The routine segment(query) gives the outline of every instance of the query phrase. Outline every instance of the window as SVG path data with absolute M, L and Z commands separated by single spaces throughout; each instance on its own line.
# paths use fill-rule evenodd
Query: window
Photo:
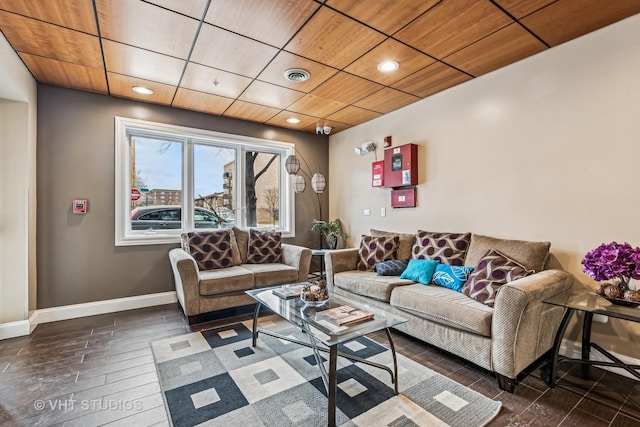
M 266 228 L 280 230 L 285 237 L 292 237 L 294 233 L 293 193 L 284 166 L 286 157 L 294 150 L 292 144 L 116 117 L 116 234 L 115 239 L 116 245 L 129 245 L 171 243 L 178 242 L 180 233 L 196 229 L 211 229 L 236 225 L 245 228 Z

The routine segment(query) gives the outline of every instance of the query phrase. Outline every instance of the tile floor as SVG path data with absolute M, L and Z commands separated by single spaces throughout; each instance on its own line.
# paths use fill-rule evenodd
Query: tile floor
M 149 343 L 156 340 L 248 318 L 244 316 L 201 324 L 190 329 L 177 304 L 160 306 L 39 325 L 32 335 L 0 341 L 0 426 L 128 426 L 168 426 L 167 419 Z M 394 341 L 399 352 L 489 397 L 503 402 L 502 411 L 489 426 L 640 426 L 640 382 L 594 368 L 590 381 L 579 378 L 577 367 L 565 366 L 561 371 L 562 377 L 557 387 L 550 389 L 543 379 L 546 366 L 536 368 L 517 385 L 513 394 L 500 391 L 493 375 L 456 357 L 400 333 L 394 333 Z M 387 340 L 383 333 L 371 336 L 383 343 Z

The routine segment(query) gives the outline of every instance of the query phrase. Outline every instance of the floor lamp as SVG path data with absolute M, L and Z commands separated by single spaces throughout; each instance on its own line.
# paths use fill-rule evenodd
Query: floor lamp
M 288 156 L 285 162 L 285 169 L 289 175 L 294 175 L 293 184 L 294 193 L 302 193 L 306 187 L 306 181 L 303 175 L 305 175 L 311 182 L 311 186 L 318 199 L 319 211 L 319 220 L 322 220 L 322 194 L 326 187 L 326 178 L 319 170 L 311 176 L 301 168 L 300 158 L 303 161 L 310 173 L 311 169 L 305 159 L 300 155 L 293 154 Z M 320 235 L 320 250 L 323 246 L 322 241 L 322 232 Z

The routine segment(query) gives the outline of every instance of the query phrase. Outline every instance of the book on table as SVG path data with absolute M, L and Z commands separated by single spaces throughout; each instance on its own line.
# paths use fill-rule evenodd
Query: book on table
M 280 298 L 285 299 L 291 299 L 295 298 L 300 297 L 301 292 L 305 285 L 294 285 L 292 286 L 284 286 L 272 290 L 272 293 Z
M 338 326 L 345 326 L 372 319 L 374 318 L 374 313 L 346 305 L 341 306 L 329 309 L 316 313 L 316 321 L 327 321 Z

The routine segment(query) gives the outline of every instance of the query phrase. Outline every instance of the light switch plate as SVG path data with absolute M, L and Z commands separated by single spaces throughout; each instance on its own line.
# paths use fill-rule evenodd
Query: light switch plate
M 366 217 L 367 216 L 371 215 L 371 210 L 369 209 L 364 209 L 363 213 Z
M 380 215 L 383 217 L 386 216 L 386 208 L 384 207 L 382 207 L 380 211 Z

